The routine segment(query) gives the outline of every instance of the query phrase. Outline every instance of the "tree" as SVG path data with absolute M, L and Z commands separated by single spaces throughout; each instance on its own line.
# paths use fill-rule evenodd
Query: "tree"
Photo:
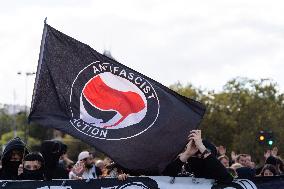
M 5 146 L 5 144 L 9 141 L 14 138 L 14 134 L 13 131 L 12 131 L 1 135 L 0 145 Z M 38 146 L 40 143 L 40 141 L 32 137 L 28 137 L 27 143 L 29 148 L 30 146 L 31 150 L 34 146 Z M 25 134 L 24 133 L 23 131 L 17 131 L 17 136 L 21 138 L 22 139 L 23 139 Z
M 228 151 L 235 150 L 242 153 L 249 153 L 259 161 L 263 160 L 263 151 L 269 146 L 260 146 L 256 138 L 259 130 L 265 130 L 274 131 L 276 140 L 275 143 L 282 151 L 284 150 L 283 141 L 279 140 L 284 131 L 282 126 L 284 115 L 284 109 L 283 105 L 284 99 L 278 88 L 277 83 L 267 79 L 255 80 L 238 77 L 227 82 L 224 86 L 223 91 L 216 93 L 213 91 L 206 92 L 205 90 L 199 90 L 190 85 L 183 87 L 180 83 L 170 87 L 182 95 L 199 100 L 206 105 L 207 109 L 206 113 L 200 127 L 203 131 L 205 137 L 217 145 L 221 144 L 226 146 Z

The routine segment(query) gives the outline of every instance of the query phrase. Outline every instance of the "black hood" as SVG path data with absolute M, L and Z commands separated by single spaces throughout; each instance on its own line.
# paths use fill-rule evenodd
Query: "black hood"
M 45 161 L 41 153 L 37 152 L 32 152 L 30 153 L 24 157 L 24 161 L 39 161 L 41 164 L 41 169 L 44 169 L 45 165 Z
M 4 166 L 5 162 L 6 162 L 10 159 L 11 153 L 14 150 L 18 150 L 24 152 L 26 153 L 24 154 L 28 154 L 29 153 L 28 149 L 27 149 L 25 144 L 19 137 L 15 137 L 15 138 L 11 140 L 7 143 L 2 155 L 2 163 Z
M 12 153 L 13 150 L 17 150 L 23 153 L 22 157 L 24 157 L 27 153 L 28 155 L 28 150 L 26 147 L 24 142 L 18 137 L 16 137 L 8 142 L 3 152 L 2 161 L 1 179 L 8 180 L 14 180 L 18 178 L 18 168 L 21 162 L 22 161 L 10 161 L 10 160 Z
M 41 154 L 42 154 L 45 161 L 45 169 L 44 174 L 47 180 L 56 179 L 63 179 L 68 178 L 68 172 L 63 169 L 64 168 L 59 167 L 59 159 L 62 154 L 66 153 L 67 147 L 67 146 L 60 141 L 54 140 L 46 140 L 42 142 L 41 149 Z
M 280 161 L 279 158 L 272 156 L 270 156 L 266 159 L 265 164 L 270 164 L 276 166 L 280 164 L 281 162 L 280 163 L 281 159 Z
M 247 167 L 240 167 L 242 168 L 237 168 L 236 171 L 239 179 L 253 179 L 255 177 L 256 173 L 254 169 Z
M 46 166 L 50 168 L 52 167 L 56 167 L 58 163 L 59 159 L 62 154 L 66 153 L 67 147 L 67 146 L 60 141 L 54 140 L 46 140 L 42 142 L 41 148 L 41 152 L 45 160 Z
M 42 155 L 38 152 L 33 152 L 31 153 L 30 153 L 24 157 L 24 161 L 39 161 L 41 163 L 41 167 L 39 169 L 35 170 L 30 170 L 23 168 L 23 173 L 19 176 L 20 180 L 44 180 L 45 176 L 44 175 L 45 165 L 45 161 Z

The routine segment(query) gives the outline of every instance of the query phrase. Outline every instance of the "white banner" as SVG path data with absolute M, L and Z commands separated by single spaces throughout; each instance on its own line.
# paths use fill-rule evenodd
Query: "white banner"
M 283 179 L 275 177 L 265 183 L 261 180 L 260 184 L 244 179 L 238 179 L 231 183 L 223 184 L 217 184 L 212 180 L 199 178 L 185 177 L 166 177 L 158 176 L 156 177 L 130 177 L 124 181 L 120 181 L 117 179 L 112 178 L 108 178 L 88 180 L 65 180 L 43 181 L 0 181 L 0 189 L 54 189 L 276 189 L 283 188 Z

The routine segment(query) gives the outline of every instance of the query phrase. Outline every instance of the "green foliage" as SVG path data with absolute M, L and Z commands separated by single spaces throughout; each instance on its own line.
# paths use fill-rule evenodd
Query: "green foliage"
M 239 153 L 249 153 L 254 157 L 256 161 L 262 161 L 264 150 L 269 147 L 258 144 L 257 136 L 260 130 L 273 131 L 275 140 L 273 145 L 277 146 L 280 152 L 284 152 L 284 140 L 280 140 L 284 133 L 284 95 L 280 92 L 276 83 L 268 79 L 255 80 L 251 79 L 238 77 L 227 82 L 224 86 L 222 91 L 218 92 L 204 90 L 196 88 L 189 84 L 185 86 L 179 83 L 170 86 L 170 88 L 187 97 L 200 101 L 207 106 L 207 110 L 200 127 L 203 132 L 203 136 L 217 145 L 226 145 L 228 153 L 233 150 Z M 19 136 L 24 137 L 24 132 L 28 133 L 29 137 L 28 142 L 29 146 L 37 146 L 41 141 L 52 138 L 53 130 L 42 127 L 35 124 L 27 126 L 26 115 L 22 113 L 12 116 L 5 113 L 5 110 L 0 110 L 0 130 L 1 144 L 4 144 L 13 137 L 12 129 L 17 128 Z M 94 148 L 66 134 L 63 138 L 63 142 L 68 145 L 68 154 L 71 159 L 76 160 L 79 152 L 85 150 L 94 151 Z M 98 156 L 103 156 L 100 152 Z
M 203 131 L 205 137 L 212 141 L 217 145 L 225 145 L 228 151 L 234 150 L 241 153 L 249 153 L 259 161 L 263 159 L 264 148 L 268 148 L 268 146 L 260 146 L 256 138 L 257 135 L 260 130 L 274 131 L 276 140 L 274 144 L 282 151 L 284 151 L 283 141 L 279 139 L 284 133 L 284 129 L 282 126 L 284 119 L 284 108 L 283 104 L 284 100 L 284 94 L 281 94 L 276 83 L 271 80 L 266 79 L 262 79 L 259 81 L 246 78 L 236 78 L 227 82 L 221 92 L 216 93 L 212 91 L 208 92 L 198 90 L 190 85 L 184 87 L 180 84 L 176 84 L 170 87 L 179 93 L 185 96 L 199 100 L 205 104 L 207 108 L 207 111 L 202 122 L 200 127 Z
M 12 127 L 13 123 L 13 117 L 5 113 L 6 112 L 2 109 L 1 111 L 0 109 L 0 134 L 2 134 L 10 131 Z
M 50 128 L 46 128 L 39 125 L 33 123 L 28 125 L 27 121 L 27 117 L 24 112 L 13 115 L 8 115 L 4 109 L 0 110 L 0 148 L 6 144 L 10 139 L 14 138 L 14 130 L 16 129 L 17 136 L 21 138 L 24 142 L 28 137 L 27 144 L 28 148 L 32 151 L 40 151 L 40 146 L 42 141 L 47 140 L 53 139 L 53 134 L 54 130 Z M 67 144 L 68 148 L 67 152 L 70 158 L 74 160 L 77 160 L 78 153 L 84 150 L 95 151 L 95 149 L 79 140 L 74 138 L 69 135 L 64 135 L 62 139 L 63 143 Z M 98 156 L 103 157 L 103 153 L 97 152 Z
M 8 132 L 2 135 L 1 137 L 0 144 L 3 145 L 4 145 L 9 141 L 14 138 L 14 132 L 12 131 L 10 132 Z M 32 137 L 28 137 L 27 143 L 28 143 L 30 147 L 32 147 L 40 144 L 40 141 Z M 25 137 L 24 135 L 25 135 L 23 131 L 17 131 L 17 136 L 21 138 L 22 139 L 26 138 Z
M 39 146 L 43 140 L 52 138 L 52 129 L 47 129 L 38 125 L 34 124 L 28 125 L 27 121 L 27 117 L 25 113 L 23 112 L 13 115 L 7 114 L 5 110 L 3 108 L 0 112 L 0 150 L 2 145 L 4 145 L 10 140 L 14 137 L 14 133 L 15 129 L 18 137 L 19 136 L 23 141 L 26 141 L 26 137 L 28 137 L 27 142 L 27 146 L 32 150 L 39 150 Z
M 79 153 L 82 151 L 86 150 L 91 152 L 95 151 L 95 149 L 89 145 L 88 145 L 85 143 L 84 143 L 78 139 L 74 138 L 73 137 L 69 135 L 65 135 L 62 140 L 62 142 L 68 146 L 68 152 L 69 158 L 76 161 Z

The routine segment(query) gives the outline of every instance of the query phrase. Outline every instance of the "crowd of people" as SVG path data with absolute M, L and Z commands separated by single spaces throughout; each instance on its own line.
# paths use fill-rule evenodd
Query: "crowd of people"
M 229 158 L 226 154 L 226 149 L 225 147 L 221 145 L 221 146 L 217 147 L 218 153 L 218 158 L 220 162 L 224 165 L 234 178 L 245 178 L 250 179 L 255 177 L 264 176 L 276 176 L 284 174 L 284 165 L 282 160 L 278 153 L 278 149 L 279 148 L 275 147 L 271 150 L 267 150 L 264 154 L 264 163 L 263 165 L 259 165 L 257 166 L 253 160 L 252 162 L 252 158 L 250 154 L 240 154 L 236 155 L 234 151 L 231 152 L 231 158 Z
M 67 155 L 67 146 L 60 141 L 56 140 L 47 140 L 42 142 L 40 152 L 29 152 L 24 142 L 18 136 L 7 143 L 1 157 L 0 168 L 0 180 L 41 180 L 64 179 L 93 179 L 109 177 L 110 178 L 117 178 L 120 180 L 125 180 L 130 175 L 136 176 L 140 173 L 133 174 L 124 169 L 107 157 L 100 159 L 96 157 L 94 152 L 84 151 L 80 152 L 76 161 L 70 160 Z M 194 130 L 189 133 L 188 142 L 184 150 L 167 166 L 163 172 L 159 173 L 152 173 L 151 176 L 155 175 L 172 176 L 192 176 L 213 179 L 222 182 L 230 182 L 235 178 L 245 178 L 250 179 L 256 176 L 274 176 L 282 174 L 284 170 L 283 162 L 278 155 L 278 149 L 268 150 L 265 154 L 265 163 L 262 167 L 257 167 L 249 154 L 236 154 L 232 151 L 230 159 L 226 154 L 226 148 L 223 146 L 216 147 L 209 141 L 202 139 L 200 130 Z
M 114 163 L 110 158 L 106 157 L 102 160 L 95 158 L 95 153 L 84 151 L 78 154 L 78 159 L 76 163 L 69 159 L 67 155 L 67 146 L 60 141 L 56 140 L 47 140 L 42 142 L 40 152 L 29 152 L 24 142 L 18 137 L 16 137 L 7 143 L 2 154 L 0 165 L 0 180 L 41 180 L 64 179 L 93 179 L 105 177 L 117 178 L 120 180 L 125 180 L 128 175 L 122 172 L 119 166 Z

